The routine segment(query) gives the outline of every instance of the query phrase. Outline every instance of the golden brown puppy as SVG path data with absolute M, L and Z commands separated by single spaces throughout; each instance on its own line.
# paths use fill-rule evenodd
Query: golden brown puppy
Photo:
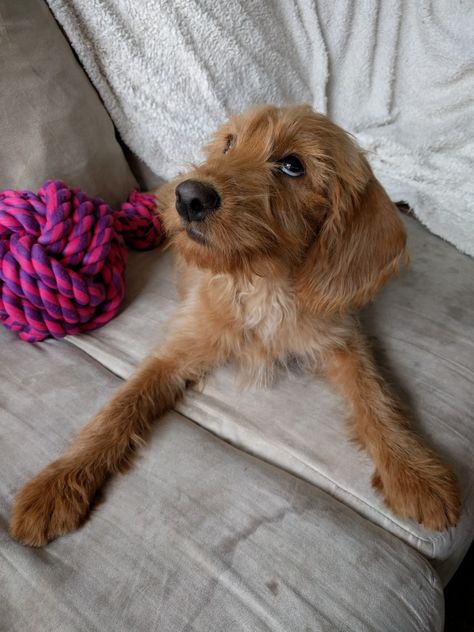
M 338 390 L 346 396 L 352 408 L 352 436 L 367 449 L 375 464 L 373 484 L 384 495 L 387 505 L 398 515 L 414 518 L 430 529 L 443 529 L 456 523 L 460 509 L 455 475 L 417 437 L 376 370 L 364 338 L 350 312 L 366 303 L 405 260 L 405 232 L 396 209 L 374 176 L 361 150 L 343 130 L 305 106 L 288 108 L 264 107 L 232 119 L 219 130 L 207 150 L 207 161 L 157 192 L 166 228 L 179 259 L 182 300 L 166 345 L 156 349 L 110 402 L 85 426 L 63 455 L 32 479 L 18 494 L 12 511 L 11 534 L 23 543 L 36 546 L 78 527 L 86 518 L 95 495 L 111 475 L 125 469 L 135 451 L 144 442 L 155 420 L 173 405 L 188 383 L 198 381 L 212 368 L 236 357 L 247 378 L 266 380 L 274 365 L 296 357 L 311 371 L 323 371 Z

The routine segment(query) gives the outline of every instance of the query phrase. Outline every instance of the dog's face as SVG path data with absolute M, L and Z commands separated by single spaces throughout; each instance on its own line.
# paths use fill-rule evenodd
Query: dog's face
M 318 286 L 331 284 L 328 269 L 333 273 L 377 276 L 380 270 L 368 270 L 364 257 L 368 248 L 381 263 L 371 255 L 371 265 L 384 268 L 403 252 L 404 233 L 393 207 L 373 175 L 361 151 L 344 131 L 306 106 L 282 108 L 265 106 L 233 118 L 220 128 L 206 149 L 207 160 L 192 171 L 179 177 L 168 190 L 163 212 L 165 227 L 175 246 L 188 262 L 215 272 L 270 274 L 283 268 L 290 271 L 301 291 L 314 294 Z M 366 211 L 367 202 L 378 208 Z M 357 241 L 350 237 L 354 229 L 358 234 Z M 377 245 L 372 243 L 376 233 Z M 347 262 L 339 261 L 346 255 Z M 385 230 L 379 225 L 386 222 Z

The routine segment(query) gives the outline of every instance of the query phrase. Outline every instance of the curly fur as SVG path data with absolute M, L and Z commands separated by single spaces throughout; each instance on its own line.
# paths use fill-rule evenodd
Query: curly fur
M 439 530 L 455 524 L 459 514 L 459 498 L 456 478 L 437 456 L 416 437 L 400 407 L 378 373 L 365 340 L 351 313 L 372 299 L 383 284 L 406 262 L 405 232 L 396 209 L 373 174 L 363 152 L 346 132 L 306 106 L 283 108 L 265 106 L 231 119 L 217 132 L 207 149 L 207 160 L 156 192 L 170 243 L 176 253 L 182 300 L 165 344 L 153 352 L 111 402 L 82 430 L 65 454 L 29 482 L 16 497 L 11 520 L 11 535 L 26 544 L 38 546 L 79 526 L 87 516 L 94 497 L 112 474 L 126 468 L 135 451 L 145 441 L 155 419 L 174 405 L 189 383 L 199 381 L 213 368 L 233 358 L 240 363 L 244 379 L 269 382 L 275 367 L 295 358 L 310 371 L 322 371 L 349 402 L 352 412 L 351 435 L 367 450 L 375 465 L 373 484 L 396 514 L 419 521 L 428 528 Z M 222 201 L 220 208 L 193 227 L 182 220 L 175 209 L 175 187 L 189 177 L 214 186 Z M 304 163 L 305 175 L 294 179 L 279 172 L 279 160 L 292 153 Z M 234 145 L 226 152 L 229 137 Z

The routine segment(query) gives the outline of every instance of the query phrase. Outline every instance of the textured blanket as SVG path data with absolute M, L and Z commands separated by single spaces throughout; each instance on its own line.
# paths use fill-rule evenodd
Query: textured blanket
M 389 2 L 341 0 L 268 0 L 257 2 L 202 0 L 112 0 L 47 0 L 101 96 L 123 140 L 153 173 L 168 179 L 188 162 L 200 160 L 199 147 L 209 134 L 229 113 L 261 102 L 285 103 L 308 102 L 353 133 L 365 149 L 376 174 L 394 199 L 408 201 L 423 224 L 464 251 L 474 256 L 474 3 L 461 0 L 393 0 Z

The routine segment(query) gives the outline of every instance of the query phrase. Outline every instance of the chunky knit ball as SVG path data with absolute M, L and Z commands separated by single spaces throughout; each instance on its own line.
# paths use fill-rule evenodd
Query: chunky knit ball
M 126 252 L 123 241 L 135 249 L 151 249 L 159 243 L 162 234 L 153 195 L 134 192 L 118 211 L 113 211 L 101 198 L 92 198 L 75 188 L 70 188 L 60 181 L 46 181 L 38 192 L 4 190 L 0 192 L 0 321 L 25 341 L 36 342 L 50 336 L 56 338 L 91 330 L 105 324 L 117 314 L 124 295 L 125 286 L 124 277 L 126 261 Z

